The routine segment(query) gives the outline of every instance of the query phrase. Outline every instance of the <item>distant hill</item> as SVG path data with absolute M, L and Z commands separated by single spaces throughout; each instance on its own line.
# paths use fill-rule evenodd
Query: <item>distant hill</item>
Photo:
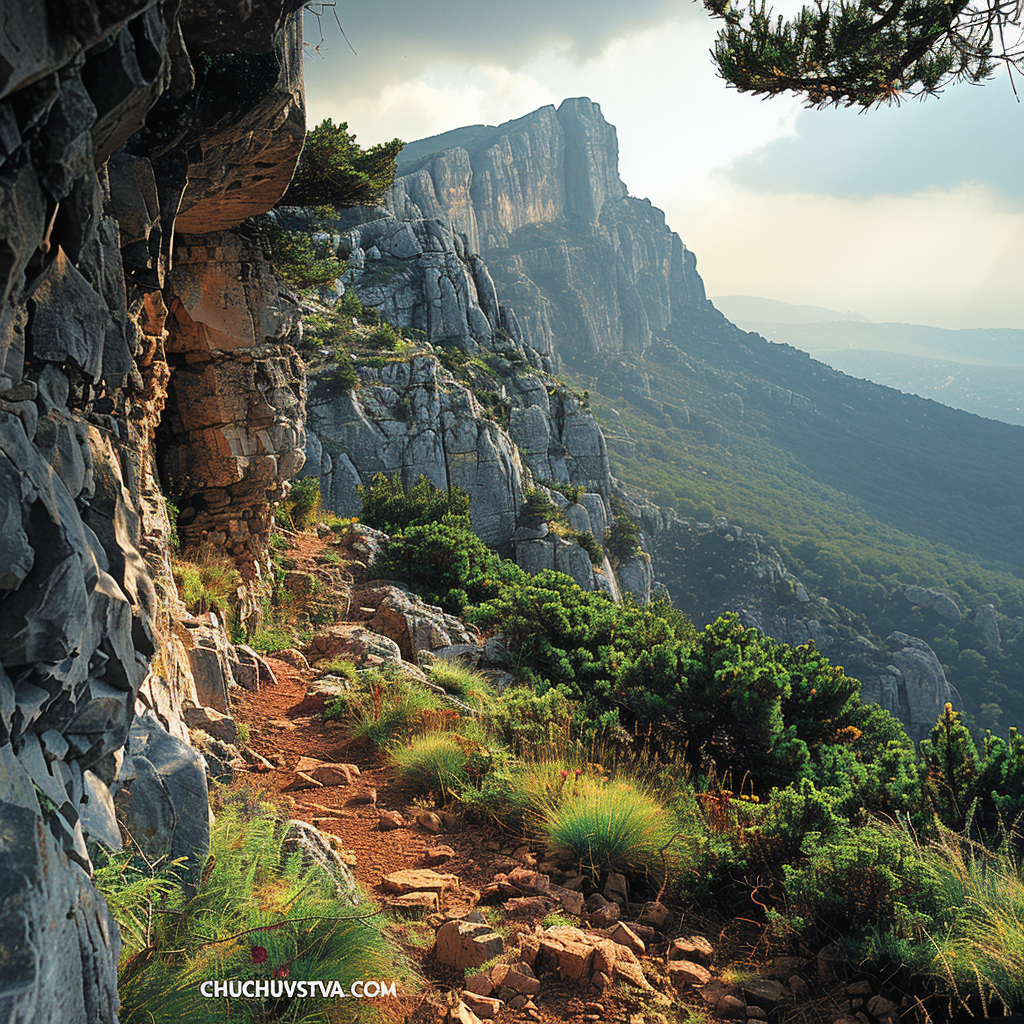
M 899 353 L 849 349 L 816 353 L 817 357 L 832 367 L 852 376 L 868 380 L 937 401 L 945 405 L 1011 424 L 1024 425 L 1024 365 L 976 365 L 907 355 Z
M 742 295 L 711 297 L 713 304 L 731 320 L 736 323 L 743 321 L 761 321 L 779 324 L 800 324 L 842 320 L 868 322 L 868 318 L 859 313 L 851 311 L 841 312 L 825 307 L 813 305 L 795 305 L 767 298 Z
M 760 334 L 770 341 L 788 344 L 821 358 L 827 353 L 845 349 L 893 353 L 952 361 L 979 366 L 1024 366 L 1024 329 L 984 328 L 952 330 L 912 324 L 860 322 L 849 320 L 832 320 L 817 322 L 789 322 L 729 317 L 742 329 Z

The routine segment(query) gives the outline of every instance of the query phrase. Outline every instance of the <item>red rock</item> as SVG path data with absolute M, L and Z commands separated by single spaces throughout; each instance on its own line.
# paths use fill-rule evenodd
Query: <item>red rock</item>
M 439 962 L 460 969 L 477 967 L 499 955 L 504 951 L 504 942 L 501 936 L 495 933 L 488 924 L 462 920 L 453 920 L 445 923 L 439 928 L 436 936 L 435 955 Z
M 613 941 L 632 950 L 634 953 L 641 954 L 645 953 L 646 949 L 645 944 L 633 930 L 629 926 L 622 922 L 618 922 L 609 934 L 609 938 Z
M 707 985 L 711 980 L 711 975 L 707 968 L 699 964 L 686 960 L 671 960 L 668 965 L 668 972 L 670 980 L 675 988 L 682 990 L 692 986 L 697 987 Z
M 669 960 L 686 960 L 705 964 L 709 964 L 713 957 L 713 948 L 706 938 L 698 934 L 686 937 L 680 937 L 673 940 L 669 950 Z
M 607 927 L 621 918 L 621 912 L 618 904 L 613 903 L 609 903 L 590 913 L 589 917 L 589 921 L 592 926 L 600 928 Z
M 729 993 L 721 997 L 717 1005 L 716 1013 L 721 1018 L 725 1020 L 746 1020 L 746 1007 L 742 999 Z
M 502 1000 L 474 992 L 469 989 L 462 991 L 462 1000 L 479 1018 L 487 1020 L 493 1019 L 504 1005 Z
M 478 995 L 487 996 L 491 996 L 495 989 L 495 987 L 489 975 L 485 973 L 477 973 L 466 978 L 465 983 L 466 989 Z
M 639 918 L 641 922 L 657 929 L 663 932 L 671 920 L 672 916 L 671 911 L 661 903 L 655 903 L 647 906 Z
M 459 890 L 459 878 L 451 874 L 441 874 L 429 869 L 405 869 L 388 874 L 382 878 L 382 885 L 385 891 L 401 895 L 413 892 L 431 892 L 440 894 L 449 889 Z
M 506 988 L 526 996 L 536 995 L 540 991 L 541 983 L 534 975 L 532 969 L 523 962 L 513 966 L 502 964 L 496 965 L 491 974 L 491 980 L 494 985 L 500 988 Z
M 581 892 L 553 884 L 549 886 L 547 894 L 559 900 L 563 909 L 568 913 L 576 917 L 581 917 L 584 907 L 584 900 Z
M 450 1024 L 480 1024 L 480 1018 L 464 1003 L 460 1001 L 456 1006 L 450 1008 L 447 1015 L 446 1020 Z
M 537 894 L 547 892 L 550 885 L 550 878 L 526 867 L 516 867 L 507 876 L 510 883 L 526 893 Z
M 407 827 L 408 823 L 399 811 L 393 810 L 378 810 L 379 826 L 381 830 L 386 831 Z
M 503 909 L 509 916 L 518 917 L 538 917 L 542 918 L 548 913 L 549 905 L 541 897 L 533 896 L 512 898 L 503 903 Z
M 424 859 L 427 864 L 431 865 L 443 863 L 455 856 L 455 852 L 450 846 L 444 845 L 428 848 L 424 855 Z
M 439 908 L 439 900 L 437 892 L 411 892 L 388 899 L 385 904 L 390 908 L 400 912 L 412 915 L 424 915 L 432 912 L 436 912 Z
M 296 771 L 292 780 L 281 789 L 286 792 L 323 788 L 323 784 L 305 772 Z

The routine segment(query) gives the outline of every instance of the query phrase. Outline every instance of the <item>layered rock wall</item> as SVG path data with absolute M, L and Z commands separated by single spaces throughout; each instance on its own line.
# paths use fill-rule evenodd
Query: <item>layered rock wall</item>
M 598 105 L 584 98 L 565 100 L 557 110 L 549 106 L 495 128 L 480 128 L 467 138 L 455 132 L 435 139 L 414 143 L 388 199 L 389 210 L 400 220 L 439 220 L 464 237 L 467 249 L 485 257 L 500 300 L 511 307 L 534 349 L 567 357 L 643 351 L 681 308 L 703 308 L 706 300 L 693 256 L 665 223 L 664 214 L 647 201 L 631 198 L 619 177 L 616 129 L 605 121 Z
M 94 1024 L 116 1021 L 118 932 L 91 880 L 94 846 L 120 847 L 122 823 L 149 858 L 185 855 L 198 866 L 208 838 L 207 761 L 190 745 L 189 710 L 211 702 L 245 672 L 220 623 L 186 616 L 171 578 L 168 522 L 159 468 L 186 467 L 176 485 L 191 516 L 182 525 L 188 542 L 203 531 L 250 567 L 261 562 L 270 505 L 302 461 L 302 373 L 288 344 L 291 315 L 246 241 L 224 230 L 275 203 L 287 186 L 303 136 L 300 3 L 289 0 L 251 7 L 205 0 L 176 3 L 42 0 L 4 7 L 0 40 L 0 822 L 0 1020 Z M 244 324 L 227 314 L 240 275 Z M 183 265 L 176 271 L 175 233 L 186 230 Z M 213 246 L 193 241 L 216 230 Z M 202 651 L 221 652 L 215 666 Z M 171 439 L 161 461 L 156 448 Z

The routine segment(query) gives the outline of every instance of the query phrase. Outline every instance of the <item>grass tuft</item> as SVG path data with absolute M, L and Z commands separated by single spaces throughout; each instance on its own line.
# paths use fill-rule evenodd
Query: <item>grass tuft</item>
M 563 787 L 540 802 L 537 813 L 537 829 L 553 850 L 568 855 L 593 871 L 638 869 L 656 863 L 662 847 L 670 842 L 675 831 L 671 814 L 649 793 L 624 778 L 608 782 L 584 775 L 574 778 L 571 772 L 566 778 Z
M 467 768 L 470 758 L 461 738 L 449 733 L 433 733 L 416 737 L 407 745 L 390 748 L 389 755 L 402 778 L 416 787 L 420 792 L 433 794 L 437 799 L 445 799 L 459 794 L 468 780 Z

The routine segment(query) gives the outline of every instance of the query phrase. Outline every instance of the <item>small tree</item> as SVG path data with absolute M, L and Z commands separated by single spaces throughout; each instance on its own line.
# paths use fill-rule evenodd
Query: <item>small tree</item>
M 966 826 L 976 794 L 979 771 L 978 753 L 970 733 L 948 701 L 943 712 L 932 732 L 929 740 L 922 741 L 921 750 L 925 774 L 923 787 L 926 803 L 944 825 L 956 832 L 962 832 Z
M 296 170 L 288 189 L 278 205 L 289 206 L 322 206 L 344 207 L 378 204 L 393 183 L 396 169 L 396 159 L 405 143 L 396 139 L 364 149 L 357 144 L 354 135 L 348 132 L 346 123 L 335 125 L 331 119 L 326 119 L 307 133 Z

